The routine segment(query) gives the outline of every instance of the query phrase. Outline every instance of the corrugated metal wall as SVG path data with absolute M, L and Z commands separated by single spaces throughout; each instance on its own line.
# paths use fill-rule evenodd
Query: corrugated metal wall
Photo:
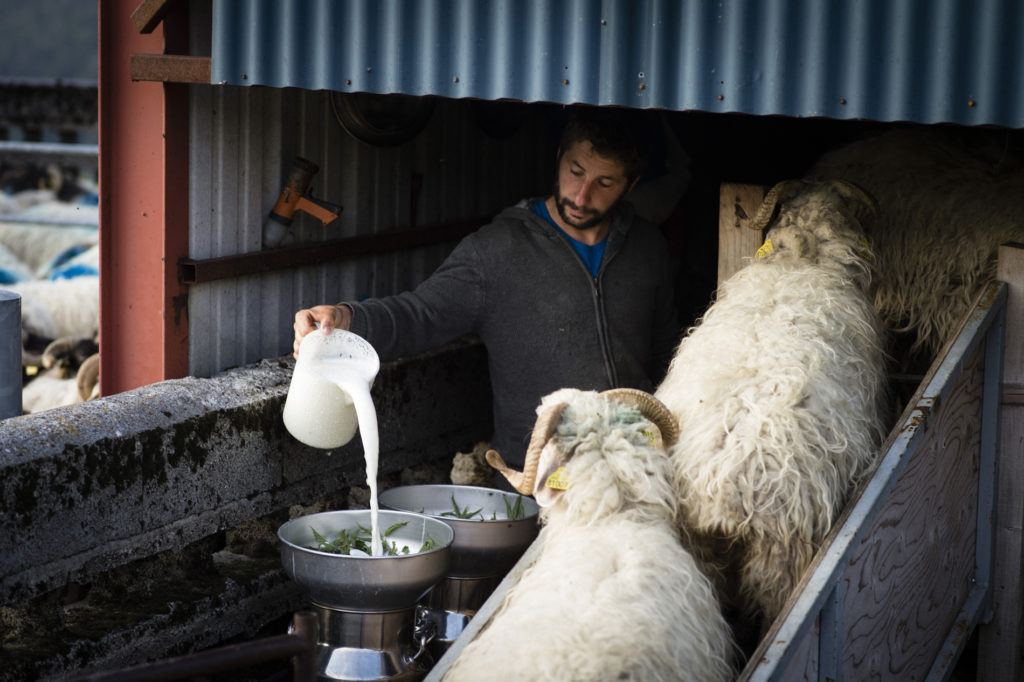
M 213 83 L 320 89 L 574 103 L 885 121 L 946 122 L 1024 127 L 1024 4 L 1019 0 L 341 0 L 218 0 L 214 8 L 212 53 Z
M 392 148 L 375 148 L 354 139 L 336 123 L 327 93 L 282 89 L 193 86 L 191 91 L 190 226 L 190 257 L 200 259 L 257 251 L 260 247 L 262 222 L 278 196 L 287 166 L 295 155 L 305 156 L 321 167 L 313 183 L 316 195 L 345 206 L 341 219 L 326 228 L 304 215 L 299 222 L 299 239 L 336 238 L 408 227 L 412 172 L 424 175 L 415 224 L 420 226 L 491 215 L 522 197 L 546 193 L 551 181 L 551 151 L 544 143 L 546 130 L 542 117 L 530 117 L 516 136 L 501 140 L 486 137 L 472 121 L 467 103 L 439 99 L 427 129 L 411 142 Z M 313 304 L 393 294 L 410 288 L 432 273 L 455 244 L 447 244 L 315 267 L 195 285 L 189 291 L 190 372 L 205 377 L 221 369 L 291 352 L 293 312 Z

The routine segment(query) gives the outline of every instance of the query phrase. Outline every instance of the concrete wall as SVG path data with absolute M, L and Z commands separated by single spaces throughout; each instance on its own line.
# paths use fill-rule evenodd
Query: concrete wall
M 0 421 L 0 604 L 6 610 L 30 603 L 29 611 L 40 611 L 39 604 L 73 601 L 75 585 L 121 584 L 109 576 L 152 557 L 171 555 L 251 520 L 319 500 L 344 497 L 347 487 L 366 483 L 360 438 L 335 451 L 314 450 L 296 442 L 283 428 L 281 416 L 293 360 L 281 357 L 210 378 L 168 381 L 107 398 L 34 415 Z M 380 424 L 382 477 L 415 463 L 445 457 L 491 435 L 490 393 L 484 349 L 477 344 L 458 342 L 435 352 L 384 365 L 372 390 Z M 206 637 L 185 637 L 181 616 L 173 626 L 149 619 L 144 631 L 92 629 L 91 640 L 108 643 L 77 655 L 78 665 L 106 661 L 126 665 L 142 657 L 212 645 L 296 606 L 296 595 L 277 570 L 273 549 L 268 563 L 255 572 L 263 576 L 227 601 L 193 609 L 185 624 Z M 230 616 L 237 625 L 212 632 L 204 621 L 219 616 Z M 10 649 L 5 637 L 0 666 Z M 156 575 L 167 572 L 166 567 L 150 570 Z M 19 620 L 9 613 L 0 620 Z

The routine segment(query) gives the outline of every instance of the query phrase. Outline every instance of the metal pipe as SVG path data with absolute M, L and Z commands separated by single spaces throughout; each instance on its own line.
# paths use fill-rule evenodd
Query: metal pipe
M 0 153 L 6 158 L 38 158 L 43 157 L 56 160 L 79 160 L 83 159 L 95 162 L 98 157 L 98 145 L 92 144 L 44 142 L 10 141 L 0 141 Z
M 257 664 L 280 659 L 292 658 L 293 679 L 299 682 L 313 682 L 315 673 L 315 648 L 317 615 L 308 611 L 295 613 L 290 634 L 269 637 L 133 667 L 104 673 L 99 673 L 80 678 L 82 682 L 151 682 L 181 680 L 214 673 L 231 671 Z
M 21 295 L 11 291 L 0 289 L 0 419 L 22 415 L 21 329 Z
M 357 236 L 222 257 L 199 260 L 185 258 L 178 260 L 178 279 L 181 284 L 189 285 L 259 273 L 307 266 L 343 260 L 356 257 L 424 246 L 460 239 L 489 222 L 490 217 L 477 220 L 457 222 L 416 229 Z

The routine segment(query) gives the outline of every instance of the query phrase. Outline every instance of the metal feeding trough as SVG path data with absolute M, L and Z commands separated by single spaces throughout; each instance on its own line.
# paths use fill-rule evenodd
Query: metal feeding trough
M 389 489 L 379 495 L 380 505 L 385 508 L 420 513 L 448 524 L 454 531 L 454 540 L 451 546 L 451 562 L 445 579 L 432 590 L 425 601 L 425 616 L 436 628 L 436 633 L 430 644 L 431 650 L 437 658 L 457 639 L 476 612 L 537 536 L 539 507 L 533 499 L 514 493 L 480 487 L 449 485 L 415 485 Z M 508 519 L 505 514 L 518 503 L 521 507 L 522 519 Z M 456 515 L 456 507 L 463 512 L 480 510 L 472 518 L 464 519 Z
M 319 680 L 420 680 L 434 663 L 427 646 L 434 632 L 429 620 L 417 616 L 417 602 L 447 574 L 454 532 L 444 522 L 418 514 L 395 511 L 380 511 L 379 526 L 383 530 L 401 522 L 407 522 L 387 537 L 399 547 L 408 546 L 411 552 L 405 555 L 370 557 L 341 555 L 317 550 L 313 528 L 325 538 L 335 538 L 340 531 L 371 526 L 369 509 L 318 513 L 293 519 L 278 528 L 283 567 L 290 577 L 308 592 L 318 617 L 317 666 Z M 428 536 L 436 547 L 425 552 L 417 552 Z

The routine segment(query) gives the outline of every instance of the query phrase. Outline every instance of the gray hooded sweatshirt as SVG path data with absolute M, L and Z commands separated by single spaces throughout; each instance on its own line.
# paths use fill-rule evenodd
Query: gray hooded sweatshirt
M 666 243 L 657 228 L 635 216 L 631 205 L 621 201 L 612 217 L 605 254 L 597 278 L 593 278 L 567 241 L 552 225 L 534 213 L 526 200 L 502 212 L 489 224 L 463 239 L 436 272 L 411 292 L 352 304 L 351 331 L 369 340 L 384 361 L 428 350 L 471 332 L 477 334 L 486 345 L 493 396 L 494 435 L 491 444 L 513 467 L 521 467 L 541 397 L 566 386 L 590 391 L 626 386 L 651 391 L 663 376 L 678 337 L 671 272 Z

